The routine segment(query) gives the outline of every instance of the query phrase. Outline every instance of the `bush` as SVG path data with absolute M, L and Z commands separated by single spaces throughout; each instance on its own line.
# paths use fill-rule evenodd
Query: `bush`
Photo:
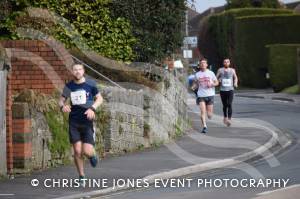
M 300 46 L 300 44 L 295 45 L 297 44 L 292 45 L 288 44 L 277 44 L 273 45 L 269 45 L 267 46 L 269 53 L 269 62 L 268 67 L 270 75 L 271 84 L 275 92 L 281 91 L 281 90 L 294 85 L 297 84 L 297 50 Z
M 86 46 L 106 57 L 112 58 L 117 60 L 130 61 L 134 59 L 135 55 L 133 50 L 136 40 L 133 36 L 130 22 L 123 17 L 113 18 L 110 15 L 109 5 L 110 0 L 66 0 L 62 1 L 52 0 L 11 0 L 10 6 L 13 7 L 13 12 L 4 20 L 0 21 L 0 33 L 4 33 L 7 35 L 2 37 L 9 37 L 12 39 L 17 39 L 22 36 L 16 33 L 16 28 L 36 29 L 59 40 L 68 47 L 75 46 L 75 43 L 81 43 L 82 47 Z M 60 17 L 65 18 L 70 25 L 70 27 L 65 25 L 63 21 L 58 22 L 58 19 L 54 22 L 44 19 L 30 16 L 25 9 L 32 6 L 34 7 L 45 8 L 55 13 Z
M 238 17 L 257 15 L 268 15 L 272 14 L 276 15 L 287 14 L 292 14 L 292 10 L 282 9 L 258 8 L 243 8 L 241 9 L 233 9 L 214 15 L 209 18 L 209 30 L 211 37 L 215 39 L 213 44 L 217 50 L 215 59 L 211 60 L 213 65 L 217 65 L 221 64 L 224 57 L 234 57 L 234 44 L 235 40 L 234 37 L 234 33 L 235 19 Z M 233 61 L 234 64 L 234 60 Z
M 270 44 L 291 43 L 289 44 L 300 43 L 300 15 L 292 15 L 284 15 L 276 16 L 272 15 L 266 16 L 255 16 L 236 18 L 235 35 L 235 61 L 241 81 L 243 85 L 258 88 L 269 87 L 269 82 L 265 77 L 268 70 L 268 53 L 266 45 Z
M 300 94 L 300 89 L 299 85 L 295 85 L 290 87 L 283 89 L 285 90 L 282 90 L 283 93 L 294 94 Z
M 262 0 L 258 1 L 250 0 L 227 0 L 227 8 L 235 8 L 252 7 L 264 7 L 275 8 L 279 8 L 280 6 L 280 4 L 278 0 Z
M 123 17 L 129 20 L 133 27 L 133 34 L 138 40 L 134 48 L 137 55 L 135 61 L 144 62 L 152 62 L 159 61 L 167 55 L 174 52 L 181 47 L 183 38 L 182 31 L 182 27 L 185 17 L 185 12 L 186 8 L 185 4 L 185 0 L 130 0 L 112 0 L 110 6 L 111 12 L 114 18 Z

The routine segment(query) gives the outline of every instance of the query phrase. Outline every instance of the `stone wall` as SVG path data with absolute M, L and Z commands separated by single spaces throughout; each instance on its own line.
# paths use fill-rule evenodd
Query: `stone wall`
M 136 150 L 141 148 L 145 148 L 158 145 L 169 142 L 182 134 L 187 127 L 187 106 L 186 104 L 187 94 L 185 86 L 180 82 L 176 76 L 166 71 L 163 75 L 163 81 L 159 83 L 159 90 L 154 90 L 144 87 L 136 90 L 126 89 L 122 89 L 114 87 L 107 87 L 102 89 L 102 93 L 108 104 L 111 118 L 109 131 L 105 135 L 105 149 L 113 153 L 117 153 Z M 130 87 L 138 88 L 139 86 L 133 85 Z
M 110 127 L 104 135 L 105 150 L 114 153 L 127 152 L 136 149 L 141 146 L 148 146 L 148 143 L 144 135 L 143 102 L 144 100 L 142 91 L 137 91 L 124 89 L 120 89 L 115 87 L 107 87 L 103 89 L 102 94 L 107 102 L 107 104 L 110 116 Z

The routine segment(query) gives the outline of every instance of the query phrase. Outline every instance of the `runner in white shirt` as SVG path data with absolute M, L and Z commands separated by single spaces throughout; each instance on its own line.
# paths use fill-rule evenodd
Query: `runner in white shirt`
M 198 84 L 198 89 L 196 103 L 200 106 L 201 116 L 201 120 L 203 128 L 201 132 L 202 133 L 207 133 L 208 129 L 206 123 L 206 114 L 210 120 L 213 114 L 213 106 L 215 91 L 215 86 L 218 86 L 218 81 L 214 73 L 208 69 L 207 68 L 208 64 L 207 63 L 207 59 L 201 59 L 199 65 L 200 63 L 200 71 L 196 73 L 195 77 Z

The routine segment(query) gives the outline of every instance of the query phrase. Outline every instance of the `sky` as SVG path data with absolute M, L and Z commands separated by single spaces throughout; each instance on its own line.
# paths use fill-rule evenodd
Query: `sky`
M 226 0 L 195 0 L 195 4 L 197 12 L 201 13 L 202 12 L 211 7 L 215 7 L 224 5 L 226 2 Z M 280 0 L 286 3 L 295 2 L 300 0 Z

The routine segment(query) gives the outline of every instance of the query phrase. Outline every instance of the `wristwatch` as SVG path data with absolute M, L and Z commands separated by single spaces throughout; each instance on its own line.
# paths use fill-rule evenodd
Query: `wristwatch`
M 90 109 L 95 112 L 96 112 L 96 109 L 92 106 L 88 108 Z

